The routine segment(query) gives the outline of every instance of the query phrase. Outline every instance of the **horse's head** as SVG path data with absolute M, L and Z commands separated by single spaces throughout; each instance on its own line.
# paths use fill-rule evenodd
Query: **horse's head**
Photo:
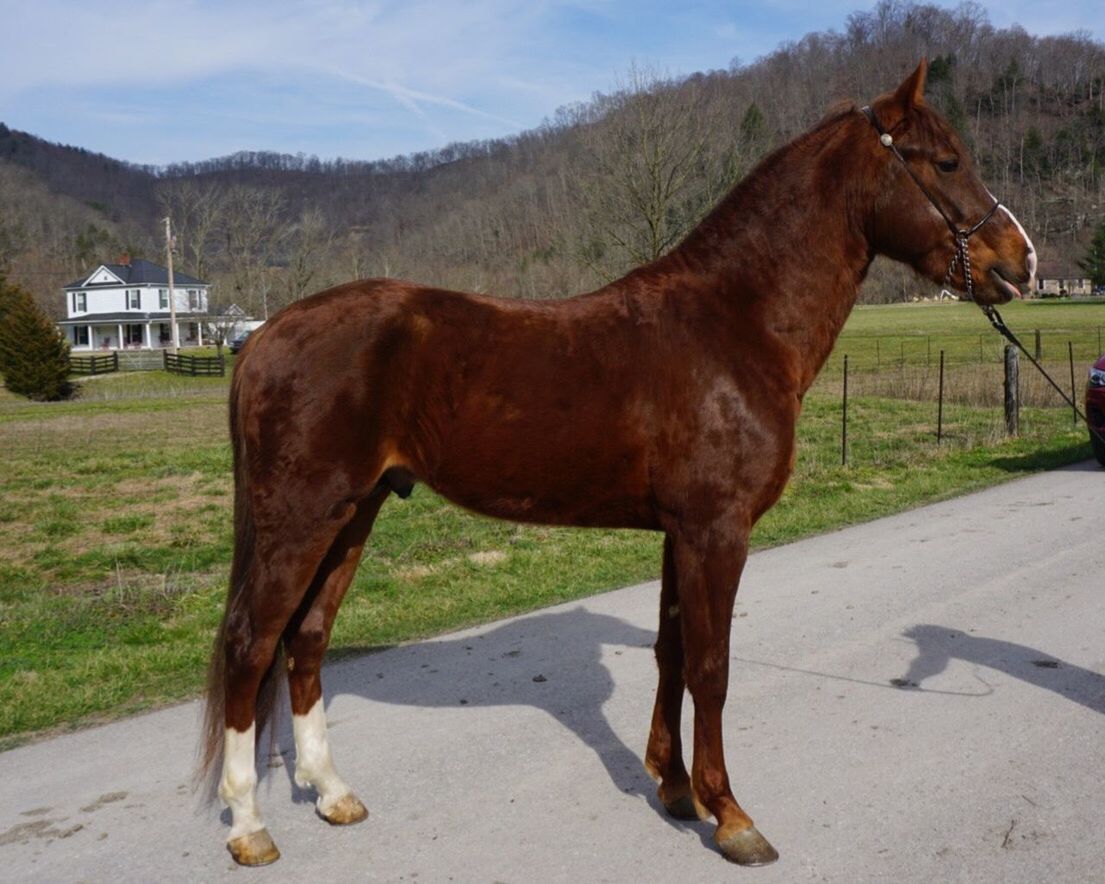
M 1000 205 L 981 181 L 971 157 L 954 128 L 923 100 L 927 64 L 923 61 L 896 91 L 882 96 L 865 109 L 872 125 L 866 128 L 876 161 L 874 210 L 871 219 L 872 246 L 881 253 L 908 264 L 930 280 L 972 292 L 976 301 L 983 305 L 1003 303 L 1031 288 L 1037 263 L 1035 250 L 1025 231 L 1007 207 Z M 957 258 L 957 236 L 966 237 L 971 283 L 966 282 L 962 250 Z M 954 260 L 954 272 L 947 278 Z

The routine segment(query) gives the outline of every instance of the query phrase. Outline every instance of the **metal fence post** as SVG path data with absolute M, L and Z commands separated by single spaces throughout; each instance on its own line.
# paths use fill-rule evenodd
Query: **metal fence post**
M 1078 409 L 1076 404 L 1077 400 L 1077 391 L 1075 383 L 1073 347 L 1072 342 L 1068 340 L 1068 351 L 1070 371 L 1072 415 L 1073 423 L 1076 427 L 1079 419 Z
M 943 408 L 944 396 L 945 351 L 941 349 L 939 355 L 939 379 L 938 402 L 938 419 L 937 438 L 938 446 L 942 441 Z
M 847 415 L 848 393 L 848 355 L 845 353 L 843 367 L 843 385 L 842 408 L 842 429 L 841 460 L 842 466 L 847 466 Z

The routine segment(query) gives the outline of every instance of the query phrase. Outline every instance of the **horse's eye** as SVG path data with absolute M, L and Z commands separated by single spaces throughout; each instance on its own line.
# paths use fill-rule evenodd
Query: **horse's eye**
M 959 166 L 959 161 L 957 157 L 953 157 L 948 159 L 938 160 L 935 164 L 940 171 L 946 173 L 951 173 L 956 171 Z

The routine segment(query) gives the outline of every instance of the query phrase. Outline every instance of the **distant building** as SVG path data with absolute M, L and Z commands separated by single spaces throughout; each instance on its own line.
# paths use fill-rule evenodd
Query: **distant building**
M 1035 293 L 1037 297 L 1079 296 L 1092 294 L 1092 279 L 1082 270 L 1055 262 L 1040 262 L 1037 272 Z
M 87 275 L 65 286 L 66 318 L 58 323 L 74 350 L 161 349 L 172 345 L 167 269 L 152 262 L 123 255 L 115 264 L 103 264 Z M 174 294 L 180 342 L 182 346 L 203 346 L 203 324 L 216 318 L 208 315 L 209 284 L 183 273 L 174 272 Z

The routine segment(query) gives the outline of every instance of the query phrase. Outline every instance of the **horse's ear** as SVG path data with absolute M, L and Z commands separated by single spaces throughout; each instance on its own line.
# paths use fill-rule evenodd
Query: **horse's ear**
M 927 73 L 927 60 L 922 58 L 917 68 L 896 90 L 895 99 L 905 112 L 924 103 L 924 95 Z

